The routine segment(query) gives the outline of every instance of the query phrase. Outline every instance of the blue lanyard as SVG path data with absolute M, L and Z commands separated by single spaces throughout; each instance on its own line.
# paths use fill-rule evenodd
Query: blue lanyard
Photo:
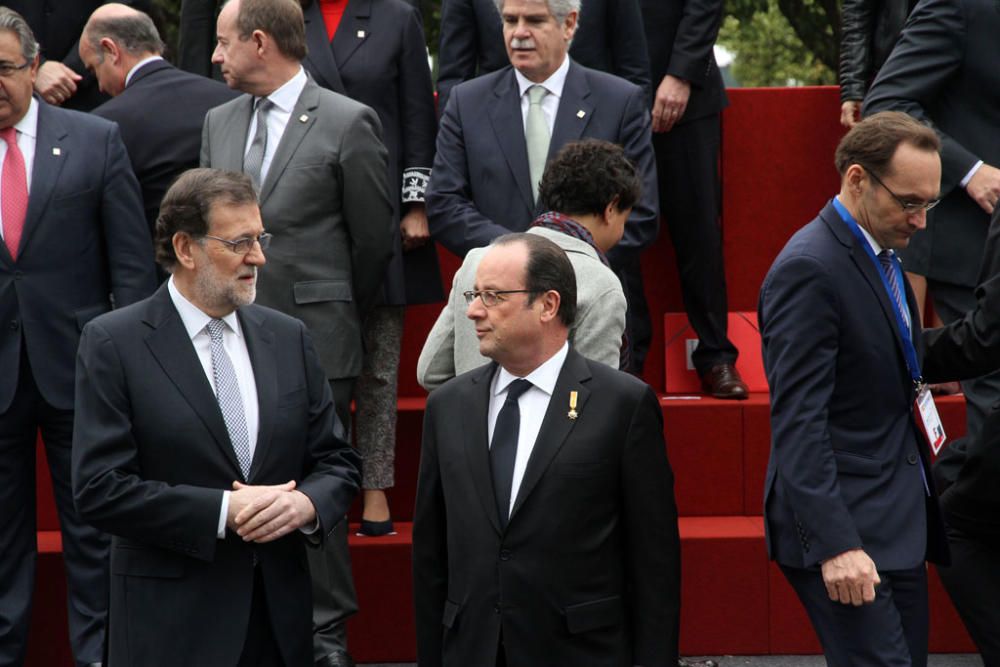
M 895 316 L 897 326 L 902 342 L 906 364 L 914 383 L 918 384 L 922 382 L 920 367 L 915 348 L 913 344 L 911 332 L 904 314 L 900 311 L 880 262 L 873 250 L 871 245 L 850 213 L 835 196 L 832 203 L 840 216 L 854 235 L 873 263 L 880 278 Z M 891 264 L 901 291 L 901 295 L 905 301 L 904 278 L 899 263 L 894 254 L 890 253 Z

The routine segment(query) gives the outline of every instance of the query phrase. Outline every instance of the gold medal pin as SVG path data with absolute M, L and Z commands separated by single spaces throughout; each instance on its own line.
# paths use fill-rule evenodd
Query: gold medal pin
M 569 395 L 569 407 L 570 409 L 567 414 L 567 417 L 572 420 L 576 420 L 578 417 L 578 412 L 576 411 L 577 403 L 578 391 L 571 391 Z

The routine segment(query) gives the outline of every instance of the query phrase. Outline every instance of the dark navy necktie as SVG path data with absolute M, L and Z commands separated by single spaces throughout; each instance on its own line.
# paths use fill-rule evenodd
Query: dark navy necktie
M 505 529 L 508 520 L 515 460 L 517 451 L 520 422 L 520 413 L 518 400 L 523 393 L 533 386 L 528 380 L 516 379 L 508 386 L 506 399 L 497 417 L 490 449 L 490 462 L 494 488 L 501 525 Z

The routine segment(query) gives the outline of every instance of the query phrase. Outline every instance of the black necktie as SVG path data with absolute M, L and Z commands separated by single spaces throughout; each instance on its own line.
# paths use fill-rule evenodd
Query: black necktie
M 498 414 L 490 449 L 490 460 L 494 489 L 498 507 L 501 526 L 505 528 L 508 520 L 515 460 L 516 456 L 520 423 L 519 397 L 533 385 L 528 380 L 516 379 L 508 387 L 505 403 Z

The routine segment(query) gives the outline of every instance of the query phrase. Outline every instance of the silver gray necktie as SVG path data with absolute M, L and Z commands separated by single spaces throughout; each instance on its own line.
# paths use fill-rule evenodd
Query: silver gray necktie
M 537 203 L 539 184 L 545 167 L 550 141 L 550 133 L 541 104 L 548 91 L 540 85 L 535 85 L 528 88 L 529 106 L 527 116 L 525 133 L 533 200 Z
M 205 327 L 211 339 L 211 358 L 216 397 L 235 453 L 244 479 L 248 479 L 252 458 L 242 397 L 234 368 L 230 359 L 223 346 L 223 333 L 226 325 L 221 319 L 212 319 Z
M 260 191 L 262 176 L 262 168 L 268 140 L 267 123 L 267 114 L 274 105 L 267 97 L 257 99 L 255 104 L 256 114 L 256 126 L 254 136 L 244 159 L 243 171 L 250 177 L 256 190 Z

